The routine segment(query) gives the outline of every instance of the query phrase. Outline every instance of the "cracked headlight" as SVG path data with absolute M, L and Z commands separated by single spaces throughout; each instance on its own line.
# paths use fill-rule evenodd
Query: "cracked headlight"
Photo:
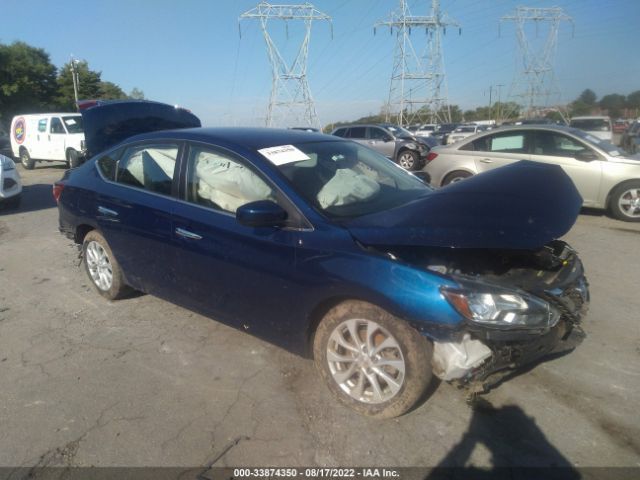
M 0 156 L 0 164 L 1 168 L 3 171 L 7 171 L 14 170 L 15 168 L 15 164 L 13 160 L 5 156 L 1 155 Z
M 458 312 L 470 321 L 490 327 L 503 328 L 547 328 L 555 326 L 561 314 L 547 302 L 543 300 L 521 292 L 514 292 L 506 290 L 497 290 L 485 287 L 481 290 L 441 288 L 441 293 Z

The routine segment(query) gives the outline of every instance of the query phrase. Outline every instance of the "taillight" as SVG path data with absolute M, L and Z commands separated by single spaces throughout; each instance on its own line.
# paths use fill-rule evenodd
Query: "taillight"
M 430 152 L 427 156 L 426 159 L 428 162 L 433 161 L 438 155 L 438 154 L 434 152 Z
M 53 189 L 52 193 L 55 200 L 58 203 L 62 192 L 64 188 L 64 184 L 60 182 L 57 182 L 53 184 Z

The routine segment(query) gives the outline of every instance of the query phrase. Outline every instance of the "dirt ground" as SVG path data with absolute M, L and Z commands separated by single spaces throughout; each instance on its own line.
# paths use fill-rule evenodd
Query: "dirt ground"
M 592 301 L 586 324 L 587 339 L 575 352 L 540 366 L 508 382 L 486 396 L 478 409 L 468 408 L 462 391 L 441 383 L 427 402 L 403 418 L 383 421 L 366 419 L 339 405 L 320 381 L 311 362 L 209 319 L 145 294 L 111 304 L 94 293 L 79 263 L 77 250 L 57 230 L 57 210 L 51 195 L 51 183 L 61 177 L 63 168 L 44 164 L 31 171 L 20 170 L 25 187 L 22 206 L 17 210 L 0 212 L 0 466 L 194 466 L 212 463 L 218 466 L 384 465 L 403 466 L 467 465 L 488 466 L 640 466 L 640 339 L 638 273 L 640 269 L 640 224 L 623 223 L 594 212 L 582 214 L 566 239 L 581 253 L 590 280 Z

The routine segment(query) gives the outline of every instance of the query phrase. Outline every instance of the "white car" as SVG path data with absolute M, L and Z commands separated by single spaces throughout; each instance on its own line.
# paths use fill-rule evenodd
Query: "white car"
M 428 137 L 432 135 L 435 131 L 437 129 L 437 125 L 435 124 L 423 124 L 418 127 L 413 133 L 417 136 L 424 137 Z
M 478 125 L 461 125 L 448 135 L 447 140 L 447 144 L 452 144 L 477 133 L 487 129 Z
M 584 131 L 603 140 L 611 142 L 613 137 L 612 128 L 612 123 L 609 116 L 579 116 L 571 118 L 570 126 Z
M 43 113 L 39 114 L 20 115 L 13 118 L 11 125 L 11 146 L 14 158 L 19 158 L 25 169 L 33 169 L 37 161 L 62 161 L 72 168 L 79 166 L 83 159 L 84 133 L 81 114 L 75 113 Z
M 0 205 L 18 206 L 20 202 L 22 190 L 22 185 L 21 180 L 16 168 L 14 161 L 10 158 L 0 154 Z
M 427 158 L 428 162 L 423 169 L 428 175 L 433 186 L 443 186 L 489 170 L 523 160 L 559 165 L 573 181 L 583 199 L 583 206 L 610 210 L 613 216 L 624 221 L 640 222 L 640 155 L 630 155 L 609 142 L 574 128 L 549 125 L 523 125 L 521 126 L 503 127 L 487 132 L 480 133 L 452 145 L 434 147 Z

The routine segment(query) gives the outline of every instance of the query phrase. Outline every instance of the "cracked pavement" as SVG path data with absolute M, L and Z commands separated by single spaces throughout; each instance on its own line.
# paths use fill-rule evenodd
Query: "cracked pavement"
M 637 320 L 640 303 L 637 291 L 639 225 L 619 222 L 595 213 L 582 214 L 567 238 L 582 255 L 591 284 L 592 304 L 585 328 L 589 336 L 574 353 L 539 366 L 487 394 L 485 408 L 473 410 L 466 405 L 463 392 L 441 383 L 427 402 L 403 418 L 382 421 L 363 418 L 339 405 L 320 381 L 312 362 L 148 294 L 110 303 L 93 292 L 72 243 L 57 232 L 57 213 L 49 185 L 63 174 L 63 169 L 42 163 L 34 171 L 19 170 L 26 188 L 22 205 L 18 211 L 0 210 L 0 449 L 0 466 L 289 466 L 318 465 L 399 466 L 451 464 L 517 466 L 573 465 L 580 466 L 640 466 L 640 419 L 636 412 L 640 397 L 640 327 Z

